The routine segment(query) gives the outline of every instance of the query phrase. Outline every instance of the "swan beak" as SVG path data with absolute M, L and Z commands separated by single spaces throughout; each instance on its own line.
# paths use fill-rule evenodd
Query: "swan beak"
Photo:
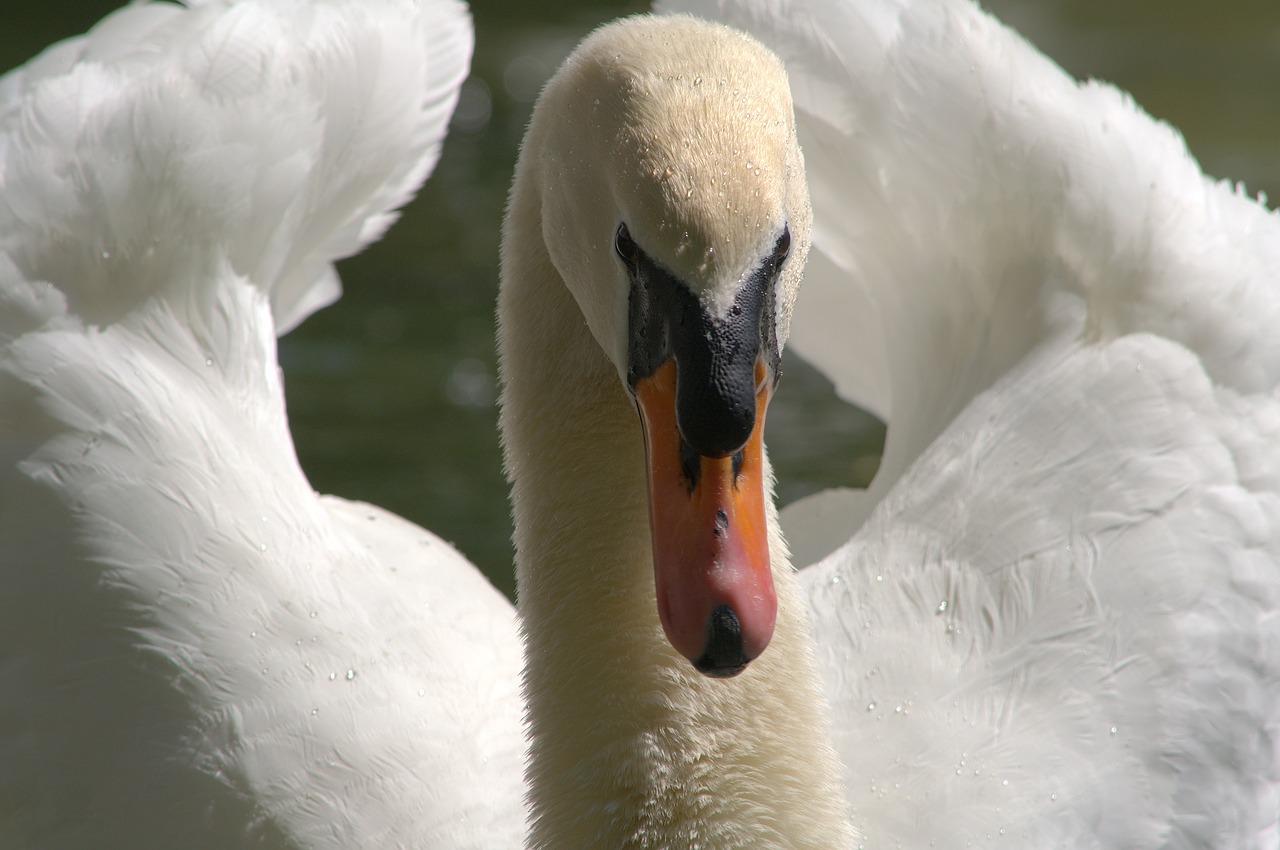
M 773 385 L 763 361 L 756 362 L 756 416 L 750 436 L 738 451 L 722 457 L 699 456 L 683 439 L 677 424 L 677 365 L 673 358 L 636 384 L 636 397 L 643 425 L 646 452 L 656 594 L 661 623 L 672 646 L 707 676 L 728 677 L 738 674 L 765 649 L 773 633 L 776 616 L 776 599 L 771 575 L 763 464 L 763 433 L 765 413 Z

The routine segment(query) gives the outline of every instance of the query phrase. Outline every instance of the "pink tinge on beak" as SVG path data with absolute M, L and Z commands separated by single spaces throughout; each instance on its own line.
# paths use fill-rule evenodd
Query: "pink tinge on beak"
M 771 388 L 769 381 L 758 380 L 756 420 L 749 440 L 736 455 L 719 458 L 696 456 L 686 461 L 676 420 L 676 364 L 671 360 L 637 385 L 637 398 L 644 423 L 656 592 L 661 623 L 672 646 L 706 675 L 721 677 L 736 675 L 765 650 L 773 634 L 777 607 L 771 572 L 764 496 L 763 441 L 764 414 Z M 687 463 L 697 464 L 697 470 L 687 469 Z

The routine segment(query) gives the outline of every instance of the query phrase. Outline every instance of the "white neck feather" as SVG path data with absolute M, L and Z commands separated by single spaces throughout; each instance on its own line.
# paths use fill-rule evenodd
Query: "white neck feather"
M 530 847 L 834 848 L 852 846 L 853 837 L 839 789 L 837 762 L 828 740 L 826 710 L 813 661 L 806 617 L 770 505 L 770 538 L 779 610 L 775 635 L 767 651 L 736 679 L 703 678 L 666 641 L 658 618 L 653 580 L 641 428 L 615 368 L 588 329 L 580 309 L 553 265 L 544 238 L 541 193 L 530 158 L 538 136 L 531 132 L 518 169 L 505 231 L 499 317 L 503 380 L 502 429 L 515 518 L 519 601 L 526 641 L 525 685 L 532 741 L 530 791 L 535 823 Z

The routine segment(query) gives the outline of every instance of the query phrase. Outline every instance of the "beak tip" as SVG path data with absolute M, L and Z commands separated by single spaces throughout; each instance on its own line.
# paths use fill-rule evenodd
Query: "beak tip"
M 708 626 L 706 645 L 700 657 L 693 660 L 694 667 L 701 673 L 711 678 L 731 678 L 742 672 L 754 657 L 747 654 L 742 627 L 737 615 L 729 605 L 723 603 L 713 611 Z

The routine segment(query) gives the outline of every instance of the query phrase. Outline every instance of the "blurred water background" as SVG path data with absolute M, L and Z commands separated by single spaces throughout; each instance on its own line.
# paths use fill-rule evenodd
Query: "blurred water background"
M 292 430 L 303 467 L 317 490 L 377 503 L 452 540 L 508 594 L 512 594 L 510 526 L 496 427 L 493 320 L 500 221 L 515 154 L 531 106 L 543 82 L 579 39 L 599 23 L 648 8 L 645 2 L 478 0 L 472 6 L 477 35 L 475 58 L 443 157 L 425 188 L 382 242 L 340 266 L 346 295 L 280 342 Z M 1217 4 L 1188 0 L 992 0 L 984 5 L 1075 75 L 1102 78 L 1130 91 L 1148 111 L 1179 128 L 1207 172 L 1280 199 L 1280 4 L 1270 0 L 1230 0 Z M 865 484 L 876 467 L 884 433 L 880 424 L 835 399 L 828 382 L 793 357 L 783 360 L 786 376 L 769 414 L 767 437 L 783 504 L 827 486 Z M 120 3 L 114 0 L 0 0 L 0 69 L 18 65 L 55 40 L 82 32 Z

